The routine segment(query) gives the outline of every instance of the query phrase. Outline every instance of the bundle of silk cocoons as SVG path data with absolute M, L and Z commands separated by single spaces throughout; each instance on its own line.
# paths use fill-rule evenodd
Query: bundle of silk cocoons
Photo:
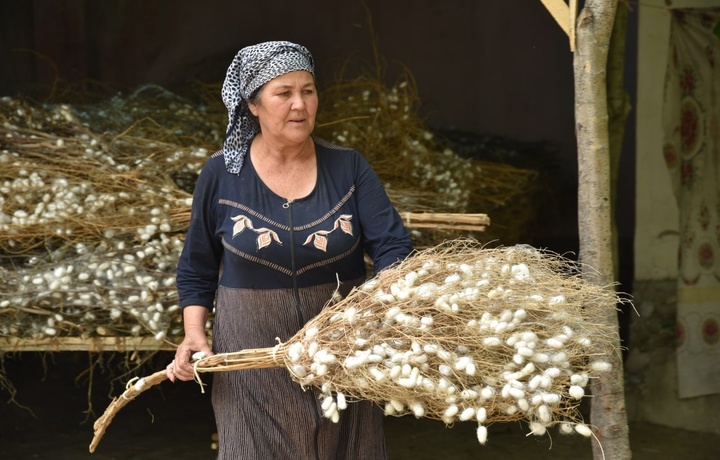
M 613 326 L 600 322 L 604 311 L 628 300 L 619 298 L 614 286 L 600 286 L 585 280 L 581 265 L 557 254 L 525 245 L 488 249 L 475 240 L 460 238 L 417 252 L 352 290 L 345 298 L 333 301 L 289 340 L 271 348 L 238 351 L 201 358 L 195 364 L 197 380 L 202 372 L 285 366 L 299 386 L 320 388 L 324 415 L 335 422 L 341 418 L 343 409 L 357 400 L 374 401 L 390 416 L 410 415 L 441 420 L 449 425 L 458 422 L 476 422 L 478 439 L 483 445 L 487 440 L 487 426 L 498 422 L 525 421 L 533 435 L 543 435 L 550 426 L 558 426 L 561 432 L 576 432 L 590 437 L 591 433 L 578 411 L 590 379 L 599 378 L 611 368 L 610 359 L 601 349 L 617 353 L 617 332 Z

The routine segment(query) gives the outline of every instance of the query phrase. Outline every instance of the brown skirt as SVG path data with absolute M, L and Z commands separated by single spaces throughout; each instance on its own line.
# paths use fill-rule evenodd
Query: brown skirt
M 213 373 L 212 400 L 219 438 L 219 460 L 280 460 L 284 459 L 303 460 L 355 459 L 382 460 L 387 458 L 383 427 L 383 414 L 378 407 L 367 401 L 349 402 L 347 409 L 341 411 L 339 423 L 334 423 L 322 415 L 318 389 L 304 388 L 292 380 L 288 371 L 280 367 L 274 368 Z M 321 310 L 336 288 L 336 283 L 300 289 L 300 314 L 295 305 L 296 301 L 293 289 L 254 290 L 219 288 L 213 336 L 213 348 L 216 353 L 236 351 L 247 348 L 271 347 L 277 344 L 277 340 L 286 341 Z M 358 280 L 341 288 L 345 295 L 352 286 L 363 280 Z

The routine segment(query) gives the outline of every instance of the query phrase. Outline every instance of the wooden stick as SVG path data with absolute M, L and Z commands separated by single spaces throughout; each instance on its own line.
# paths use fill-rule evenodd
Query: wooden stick
M 134 381 L 130 381 L 126 390 L 120 397 L 114 399 L 105 411 L 102 416 L 95 421 L 94 426 L 94 436 L 89 448 L 91 454 L 95 449 L 115 415 L 127 404 L 135 398 L 141 393 L 154 386 L 168 379 L 166 370 L 162 370 L 154 373 L 147 377 Z

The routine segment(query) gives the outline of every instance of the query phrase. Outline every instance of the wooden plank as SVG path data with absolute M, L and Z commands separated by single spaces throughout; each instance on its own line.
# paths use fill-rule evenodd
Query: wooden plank
M 0 352 L 26 352 L 69 351 L 108 352 L 151 351 L 171 351 L 175 350 L 181 339 L 159 341 L 152 337 L 95 337 L 88 339 L 73 337 L 28 339 L 9 337 L 11 338 L 0 338 Z

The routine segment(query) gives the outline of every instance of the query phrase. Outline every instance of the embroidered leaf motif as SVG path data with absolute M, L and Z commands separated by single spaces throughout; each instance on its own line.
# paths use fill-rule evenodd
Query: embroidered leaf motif
M 232 220 L 236 222 L 233 227 L 233 232 L 232 237 L 234 237 L 248 228 L 252 229 L 252 224 L 246 216 L 241 215 L 239 216 L 231 217 L 231 221 Z
M 348 220 L 345 220 L 339 219 L 340 225 L 341 230 L 345 233 L 350 235 L 351 237 L 353 234 L 353 227 L 352 223 Z
M 277 233 L 273 231 L 266 228 L 262 228 L 255 231 L 259 234 L 257 241 L 258 245 L 258 249 L 264 248 L 270 245 L 274 241 L 280 245 L 282 244 Z
M 324 235 L 316 234 L 315 235 L 314 242 L 314 246 L 318 249 L 324 251 L 322 252 L 326 252 L 327 248 L 327 244 L 328 240 L 327 239 Z
M 306 245 L 313 241 L 313 238 L 314 240 L 316 234 L 314 233 L 308 236 L 303 244 L 304 245 Z
M 257 243 L 258 249 L 261 249 L 266 247 L 270 245 L 272 241 L 272 238 L 269 232 L 263 232 L 265 233 L 260 233 L 257 238 Z

